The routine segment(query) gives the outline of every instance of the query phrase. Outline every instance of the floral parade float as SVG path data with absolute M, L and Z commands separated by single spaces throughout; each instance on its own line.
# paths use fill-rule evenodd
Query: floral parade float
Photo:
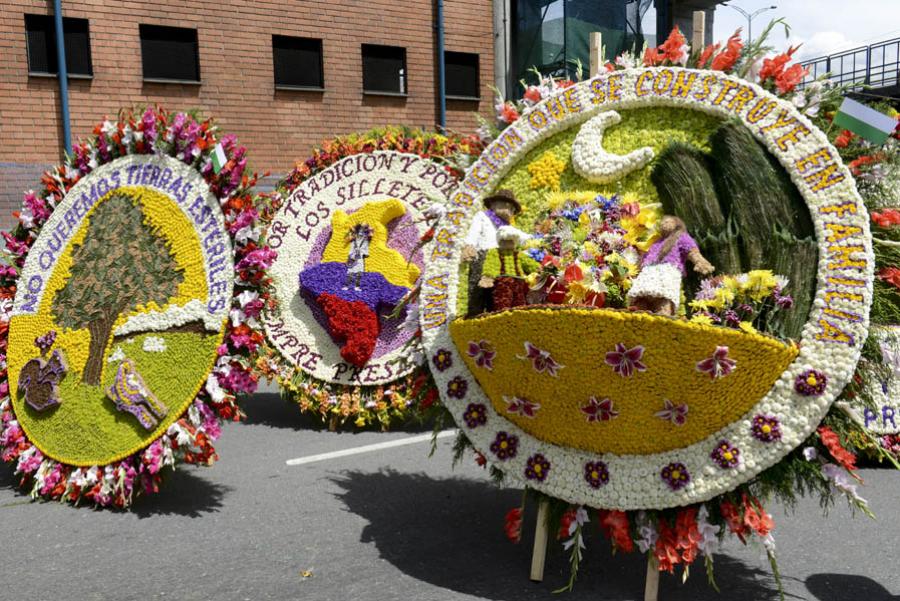
M 625 54 L 592 79 L 578 83 L 548 79 L 527 88 L 522 102 L 498 101 L 499 128 L 481 128 L 488 144 L 455 193 L 427 251 L 420 296 L 423 342 L 441 399 L 459 427 L 458 454 L 470 447 L 498 480 L 521 486 L 540 500 L 532 577 L 540 580 L 546 531 L 557 532 L 572 557 L 573 586 L 590 521 L 596 521 L 616 550 L 648 554 L 648 584 L 657 571 L 689 566 L 702 555 L 712 581 L 712 557 L 725 534 L 763 543 L 777 577 L 772 519 L 763 506 L 773 496 L 791 506 L 801 493 L 818 493 L 826 506 L 842 493 L 854 509 L 870 512 L 859 492 L 853 444 L 881 448 L 849 403 L 868 376 L 855 368 L 862 355 L 868 364 L 884 362 L 868 334 L 875 265 L 868 211 L 834 144 L 812 120 L 818 109 L 834 104 L 842 91 L 818 83 L 796 92 L 806 70 L 790 63 L 792 51 L 765 60 L 762 40 L 745 49 L 737 32 L 724 46 L 714 45 L 692 55 L 677 28 L 662 46 L 646 50 L 641 61 Z M 505 272 L 528 284 L 525 303 L 471 306 L 487 283 L 476 274 L 479 254 L 468 247 L 470 228 L 499 194 L 516 199 L 515 228 L 526 234 L 517 247 L 504 249 L 507 266 L 536 262 L 538 267 Z M 521 506 L 507 514 L 507 536 L 521 539 Z M 641 283 L 641 272 L 666 262 L 674 269 L 652 271 Z
M 386 429 L 391 421 L 429 410 L 437 398 L 421 350 L 416 296 L 423 267 L 422 244 L 430 238 L 446 203 L 462 172 L 455 161 L 476 154 L 481 147 L 475 139 L 433 134 L 413 129 L 389 128 L 327 141 L 288 175 L 276 191 L 276 210 L 267 228 L 267 242 L 278 255 L 265 274 L 272 301 L 262 317 L 267 343 L 257 351 L 256 366 L 260 373 L 277 380 L 285 397 L 298 403 L 302 411 L 320 414 L 332 429 L 348 421 L 359 427 L 375 423 Z
M 127 508 L 138 494 L 158 491 L 164 468 L 180 462 L 209 466 L 218 458 L 212 443 L 220 434 L 220 420 L 241 418 L 235 395 L 256 389 L 248 358 L 261 336 L 253 333 L 262 302 L 251 289 L 272 257 L 270 250 L 258 245 L 260 200 L 249 192 L 257 179 L 246 171 L 245 149 L 210 121 L 151 107 L 141 113 L 123 111 L 117 119 L 96 126 L 93 139 L 77 145 L 64 164 L 43 175 L 41 192 L 27 192 L 15 229 L 3 233 L 5 248 L 2 282 L 3 399 L 0 450 L 34 497 Z

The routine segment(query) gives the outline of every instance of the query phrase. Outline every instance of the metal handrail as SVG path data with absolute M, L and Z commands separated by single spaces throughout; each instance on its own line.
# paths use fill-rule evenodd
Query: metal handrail
M 801 86 L 807 84 L 825 74 L 830 74 L 829 78 L 838 85 L 846 85 L 854 89 L 865 87 L 882 88 L 900 85 L 900 37 L 868 45 L 801 62 L 802 65 L 809 68 L 809 72 Z

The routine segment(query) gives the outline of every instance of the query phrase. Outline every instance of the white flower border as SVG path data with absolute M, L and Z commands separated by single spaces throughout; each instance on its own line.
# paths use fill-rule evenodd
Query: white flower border
M 422 295 L 433 302 L 421 312 L 422 338 L 430 359 L 439 349 L 451 352 L 451 368 L 441 371 L 432 369 L 441 397 L 466 436 L 485 457 L 514 480 L 570 503 L 625 510 L 670 508 L 707 500 L 735 488 L 782 459 L 815 429 L 854 372 L 867 331 L 872 292 L 874 261 L 867 213 L 851 175 L 824 134 L 793 106 L 754 84 L 720 72 L 665 67 L 636 69 L 606 73 L 561 91 L 531 108 L 499 135 L 467 173 L 436 236 L 426 267 Z M 484 195 L 491 192 L 515 163 L 537 145 L 561 130 L 578 125 L 601 111 L 657 106 L 679 107 L 702 111 L 718 117 L 739 118 L 784 166 L 810 208 L 819 245 L 817 289 L 810 318 L 802 332 L 800 353 L 762 400 L 737 421 L 690 447 L 649 455 L 598 455 L 541 442 L 498 414 L 465 365 L 450 336 L 448 325 L 454 318 L 461 240 Z M 858 233 L 838 243 L 863 247 L 850 258 L 865 261 L 864 268 L 830 270 L 825 223 L 837 223 L 860 228 Z M 818 322 L 826 309 L 857 313 L 859 321 L 832 320 L 855 339 L 855 346 L 817 340 Z M 794 390 L 795 377 L 811 368 L 826 373 L 829 385 L 821 396 L 803 396 Z M 778 417 L 782 434 L 779 441 L 764 443 L 751 436 L 752 418 L 759 413 Z M 489 448 L 498 431 L 505 431 L 520 438 L 516 457 L 498 463 Z M 740 463 L 735 469 L 721 469 L 709 456 L 723 438 L 740 449 Z M 674 462 L 684 463 L 692 481 L 677 492 L 670 489 L 659 475 L 663 467 Z M 608 465 L 610 482 L 595 490 L 583 478 L 586 462 L 602 460 Z M 540 452 L 552 465 L 543 483 L 523 478 L 528 459 Z M 816 193 L 804 177 L 826 165 L 834 165 L 832 175 L 841 180 Z M 468 429 L 462 415 L 469 403 L 483 403 L 488 411 L 487 424 Z M 468 383 L 468 393 L 460 400 L 446 394 L 448 382 L 458 376 Z M 828 277 L 853 278 L 863 284 L 853 288 L 829 283 Z M 840 219 L 820 209 L 840 205 L 845 209 Z M 833 293 L 861 294 L 862 301 L 844 300 Z M 770 109 L 761 117 L 759 106 Z M 671 91 L 680 83 L 677 98 Z M 814 165 L 814 155 L 824 160 Z M 780 115 L 785 125 L 776 126 Z
M 272 279 L 273 294 L 280 299 L 278 309 L 264 313 L 263 323 L 268 341 L 279 353 L 286 363 L 320 381 L 334 384 L 376 386 L 395 382 L 418 368 L 424 362 L 424 357 L 401 347 L 379 357 L 360 369 L 352 368 L 340 357 L 340 347 L 319 323 L 301 299 L 299 311 L 294 300 L 298 291 L 298 274 L 325 227 L 330 227 L 334 211 L 354 211 L 369 203 L 397 198 L 404 206 L 408 215 L 416 221 L 417 236 L 421 236 L 429 227 L 422 219 L 424 213 L 436 199 L 446 203 L 448 193 L 455 188 L 455 181 L 438 162 L 413 154 L 390 151 L 375 151 L 349 155 L 303 181 L 284 200 L 268 228 L 268 242 L 279 255 L 267 270 Z M 377 194 L 373 192 L 378 181 L 386 178 L 418 189 L 430 199 L 417 208 L 401 197 L 388 195 L 386 183 Z M 370 170 L 355 170 L 351 175 L 343 175 L 345 165 L 366 161 L 369 157 L 378 164 L 390 161 L 390 168 L 378 166 Z M 346 201 L 337 194 L 339 189 L 346 189 L 349 184 L 359 185 L 366 180 L 370 191 Z M 431 169 L 446 176 L 447 182 L 454 182 L 452 188 L 435 186 L 420 176 Z M 372 370 L 387 365 L 391 365 L 390 375 L 373 375 Z M 310 232 L 307 239 L 295 233 L 296 228 L 304 228 Z M 304 221 L 311 213 L 316 215 L 315 225 L 309 226 Z M 306 349 L 299 360 L 292 357 L 302 349 Z M 320 217 L 325 208 L 329 211 L 327 217 Z M 332 182 L 321 189 L 323 180 Z M 414 335 L 410 330 L 408 339 Z

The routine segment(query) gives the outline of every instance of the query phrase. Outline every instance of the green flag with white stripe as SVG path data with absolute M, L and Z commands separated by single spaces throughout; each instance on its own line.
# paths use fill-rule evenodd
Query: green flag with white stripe
M 897 123 L 895 119 L 850 98 L 845 98 L 833 120 L 834 125 L 844 128 L 877 145 L 882 145 L 895 130 Z
M 215 146 L 211 159 L 214 173 L 218 174 L 226 164 L 227 158 L 223 147 L 221 143 L 220 143 Z

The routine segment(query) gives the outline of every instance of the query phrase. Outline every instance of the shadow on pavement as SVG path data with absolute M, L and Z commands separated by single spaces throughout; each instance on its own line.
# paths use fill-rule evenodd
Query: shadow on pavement
M 820 601 L 845 601 L 849 599 L 856 599 L 860 601 L 900 601 L 900 596 L 894 596 L 879 583 L 865 576 L 842 574 L 825 573 L 810 575 L 806 581 L 806 588 Z
M 196 518 L 208 513 L 217 512 L 223 505 L 223 500 L 226 494 L 231 491 L 230 487 L 208 481 L 196 472 L 201 469 L 190 466 L 181 466 L 177 471 L 166 475 L 158 493 L 146 495 L 136 500 L 130 511 L 140 518 L 145 518 L 163 515 L 176 515 Z
M 516 545 L 509 543 L 502 532 L 505 512 L 520 503 L 521 491 L 497 488 L 486 482 L 461 478 L 435 479 L 423 474 L 405 474 L 388 470 L 377 473 L 349 472 L 333 476 L 333 481 L 344 490 L 338 494 L 348 511 L 369 521 L 363 532 L 361 542 L 374 544 L 383 558 L 411 577 L 448 589 L 477 597 L 502 601 L 523 601 L 550 598 L 552 591 L 565 585 L 569 574 L 568 556 L 558 541 L 550 540 L 544 582 L 535 584 L 529 580 L 535 509 L 532 502 L 526 510 L 522 542 Z M 612 556 L 609 544 L 593 523 L 586 533 L 587 546 L 574 592 L 560 598 L 573 601 L 642 598 L 646 564 L 644 556 L 636 553 Z M 718 599 L 730 601 L 764 601 L 779 598 L 770 573 L 720 553 L 715 558 L 715 575 L 722 594 L 717 594 L 707 583 L 703 564 L 698 562 L 686 584 L 682 584 L 680 571 L 673 576 L 662 574 L 660 597 L 670 601 L 695 601 L 699 599 Z

